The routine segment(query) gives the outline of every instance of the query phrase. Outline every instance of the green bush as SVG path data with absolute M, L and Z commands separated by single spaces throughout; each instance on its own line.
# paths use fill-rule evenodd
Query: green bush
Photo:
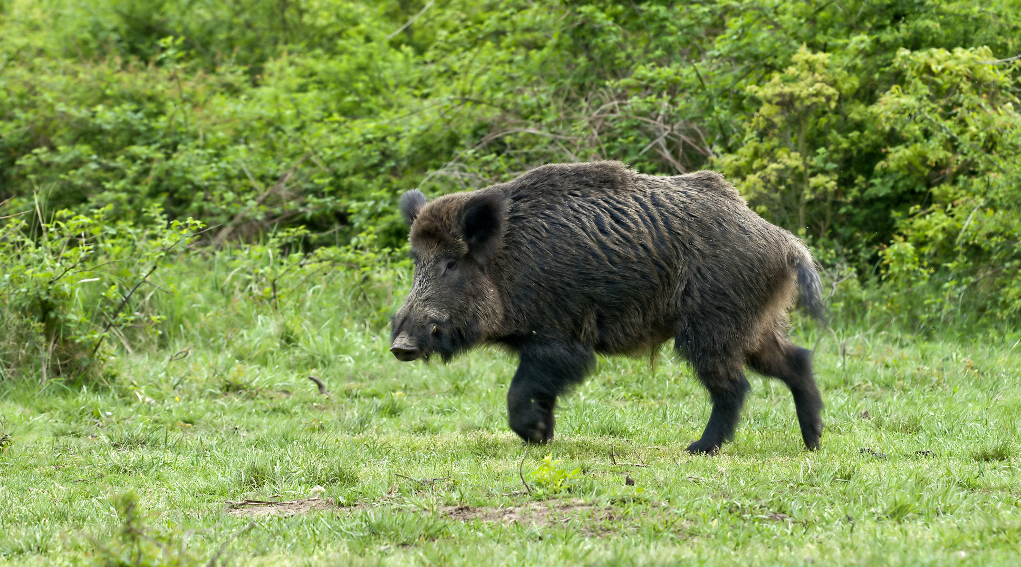
M 994 58 L 989 49 L 900 51 L 895 62 L 905 78 L 877 102 L 877 116 L 883 129 L 895 138 L 876 170 L 886 172 L 893 184 L 929 188 L 925 203 L 913 206 L 898 222 L 899 234 L 882 252 L 887 283 L 916 318 L 945 321 L 951 316 L 1016 321 L 1021 313 L 1021 284 L 1018 277 L 1021 266 L 1021 169 L 1017 156 L 1021 154 L 1021 103 L 1017 97 L 1018 79 L 1008 69 L 986 63 Z M 922 301 L 932 308 L 911 306 L 912 301 Z
M 151 308 L 150 300 L 156 289 L 148 277 L 187 247 L 200 225 L 196 221 L 170 222 L 156 209 L 148 211 L 150 222 L 141 228 L 122 222 L 108 222 L 109 209 L 101 209 L 90 215 L 78 215 L 65 211 L 55 214 L 53 220 L 32 225 L 24 219 L 37 212 L 19 215 L 0 228 L 0 336 L 0 380 L 41 369 L 41 378 L 94 379 L 102 374 L 104 361 L 111 355 L 116 341 L 127 345 L 134 337 L 155 340 L 162 317 Z

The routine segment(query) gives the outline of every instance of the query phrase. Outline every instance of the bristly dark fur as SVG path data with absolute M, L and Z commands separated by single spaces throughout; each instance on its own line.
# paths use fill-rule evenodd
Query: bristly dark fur
M 815 317 L 825 317 L 818 274 L 808 249 L 792 234 L 767 222 L 750 210 L 735 189 L 718 174 L 706 171 L 675 177 L 644 176 L 615 161 L 539 167 L 512 181 L 473 192 L 448 195 L 427 204 L 421 193 L 401 197 L 401 212 L 411 227 L 410 239 L 416 262 L 412 291 L 393 321 L 393 353 L 403 361 L 437 353 L 447 360 L 481 342 L 505 345 L 521 356 L 508 396 L 510 427 L 527 441 L 542 442 L 552 439 L 556 398 L 584 379 L 594 366 L 595 354 L 643 354 L 672 338 L 678 353 L 689 360 L 711 396 L 713 408 L 703 436 L 687 448 L 694 453 L 713 453 L 732 436 L 749 386 L 742 367 L 785 381 L 792 392 L 804 441 L 811 450 L 820 445 L 822 402 L 812 374 L 810 353 L 786 340 L 787 314 L 800 287 L 803 307 Z

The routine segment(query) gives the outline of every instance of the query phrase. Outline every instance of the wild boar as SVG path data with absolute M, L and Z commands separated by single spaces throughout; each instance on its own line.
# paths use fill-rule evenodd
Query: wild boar
M 410 246 L 415 268 L 410 294 L 392 320 L 392 354 L 404 362 L 439 354 L 445 362 L 481 343 L 504 345 L 521 359 L 508 392 L 509 426 L 527 442 L 547 442 L 553 438 L 556 399 L 593 370 L 596 352 L 612 355 L 646 354 L 672 338 L 679 355 L 688 360 L 712 400 L 711 414 L 701 438 L 686 448 L 690 453 L 716 453 L 726 439 L 731 441 L 749 385 L 742 367 L 782 380 L 791 390 L 805 446 L 812 450 L 820 447 L 822 401 L 813 376 L 811 353 L 787 340 L 788 314 L 800 287 L 802 308 L 817 318 L 824 319 L 820 280 L 810 252 L 793 234 L 768 222 L 749 209 L 739 193 L 718 173 L 707 171 L 672 177 L 643 175 L 616 161 L 540 166 L 509 182 L 474 191 L 443 196 L 427 204 L 424 195 L 416 189 L 403 194 L 398 208 L 410 229 Z

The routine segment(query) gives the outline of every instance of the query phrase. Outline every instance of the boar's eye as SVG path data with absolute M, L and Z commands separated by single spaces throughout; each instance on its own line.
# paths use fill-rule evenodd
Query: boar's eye
M 444 273 L 454 270 L 456 267 L 456 261 L 452 260 L 447 263 L 445 268 Z

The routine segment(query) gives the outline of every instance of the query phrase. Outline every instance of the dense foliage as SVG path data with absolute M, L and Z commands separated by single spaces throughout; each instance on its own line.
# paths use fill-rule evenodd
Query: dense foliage
M 546 162 L 620 159 L 647 173 L 676 174 L 709 167 L 723 171 L 763 216 L 805 236 L 815 246 L 834 288 L 837 318 L 880 307 L 910 326 L 987 319 L 1013 325 L 1021 316 L 1021 227 L 1021 103 L 1021 14 L 1019 0 L 902 0 L 814 2 L 707 0 L 695 3 L 578 1 L 528 2 L 291 0 L 0 0 L 0 164 L 0 216 L 23 213 L 0 240 L 4 273 L 17 273 L 33 240 L 53 263 L 66 251 L 45 243 L 46 226 L 71 219 L 154 234 L 153 214 L 182 222 L 191 218 L 211 228 L 198 237 L 218 249 L 235 241 L 269 243 L 269 236 L 289 228 L 285 256 L 327 246 L 338 247 L 319 256 L 352 255 L 371 263 L 403 245 L 404 231 L 394 211 L 398 194 L 418 186 L 430 195 L 485 186 Z M 7 303 L 2 309 L 42 322 L 27 302 Z M 109 324 L 98 304 L 84 308 L 100 331 Z M 137 273 L 104 301 L 119 304 Z M 278 252 L 260 269 L 284 269 Z M 68 247 L 91 246 L 88 240 L 68 237 Z

